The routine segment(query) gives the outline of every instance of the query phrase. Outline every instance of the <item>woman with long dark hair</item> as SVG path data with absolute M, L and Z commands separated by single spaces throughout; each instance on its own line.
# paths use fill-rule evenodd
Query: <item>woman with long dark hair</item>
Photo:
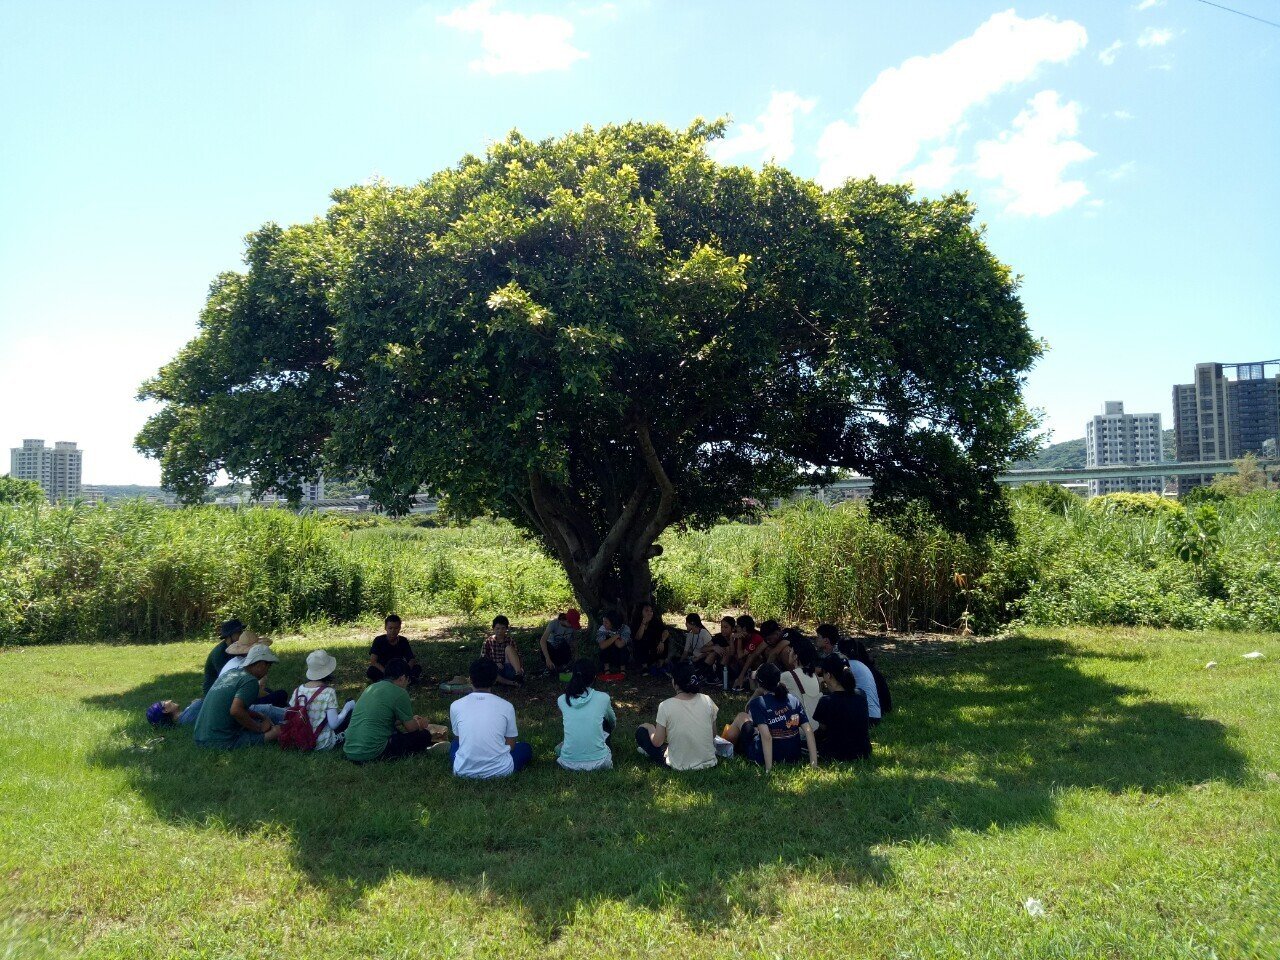
M 645 601 L 637 610 L 631 629 L 631 639 L 637 666 L 644 669 L 651 675 L 656 675 L 670 658 L 670 642 L 671 631 L 656 612 L 655 604 Z
M 811 766 L 817 766 L 818 753 L 811 724 L 801 701 L 789 692 L 781 681 L 781 672 L 775 664 L 767 663 L 757 670 L 753 679 L 757 692 L 747 705 L 747 711 L 741 714 L 725 730 L 722 736 L 734 744 L 747 759 L 764 766 L 767 773 L 775 763 L 798 763 L 802 758 L 802 745 L 807 746 Z
M 856 760 L 870 757 L 872 750 L 867 700 L 862 691 L 858 689 L 848 662 L 838 655 L 832 654 L 821 659 L 816 666 L 825 694 L 814 709 L 814 718 L 820 724 L 816 732 L 816 739 L 825 760 Z
M 581 659 L 570 665 L 570 677 L 564 693 L 556 701 L 563 718 L 564 738 L 557 750 L 559 766 L 569 770 L 588 771 L 613 768 L 612 757 L 608 739 L 616 724 L 616 716 L 608 695 L 591 687 L 597 671 L 591 660 Z

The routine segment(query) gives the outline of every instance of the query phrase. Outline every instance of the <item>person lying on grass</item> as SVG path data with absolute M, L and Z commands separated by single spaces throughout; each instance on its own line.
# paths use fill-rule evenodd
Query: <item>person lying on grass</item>
M 715 730 L 718 708 L 712 699 L 701 691 L 701 679 L 692 664 L 678 661 L 672 668 L 672 679 L 675 695 L 659 704 L 655 724 L 642 724 L 637 728 L 635 737 L 640 752 L 659 764 L 677 770 L 700 770 L 715 766 L 717 759 L 715 744 Z
M 433 745 L 443 747 L 446 732 L 444 727 L 431 725 L 423 718 L 414 714 L 407 689 L 409 682 L 409 666 L 403 659 L 395 658 L 387 662 L 383 679 L 373 683 L 364 690 L 357 701 L 345 734 L 343 749 L 345 759 L 362 764 L 377 760 L 391 760 L 432 749 Z
M 146 711 L 146 719 L 154 726 L 187 726 L 194 725 L 198 717 L 203 702 L 203 698 L 194 700 L 184 709 L 177 701 L 169 700 L 159 701 L 150 705 Z
M 768 620 L 761 624 L 759 634 L 763 639 L 762 643 L 757 644 L 747 651 L 734 686 L 735 690 L 745 689 L 748 676 L 759 664 L 765 663 L 774 664 L 781 669 L 781 665 L 790 661 L 790 645 L 786 640 L 778 623 L 774 620 Z
M 255 704 L 261 682 L 278 658 L 266 644 L 257 644 L 247 652 L 242 666 L 221 675 L 210 688 L 202 704 L 193 733 L 195 743 L 199 746 L 222 749 L 232 749 L 271 742 L 277 739 L 284 712 L 282 708 Z
M 331 748 L 341 741 L 351 718 L 356 702 L 349 699 L 339 710 L 337 693 L 332 684 L 337 665 L 336 658 L 321 649 L 308 654 L 306 661 L 306 681 L 294 690 L 289 701 L 291 705 L 306 705 L 307 720 L 317 735 L 313 749 L 319 751 Z
M 865 695 L 859 690 L 846 660 L 837 655 L 829 655 L 818 661 L 816 671 L 825 692 L 814 709 L 813 719 L 818 722 L 815 738 L 824 760 L 857 760 L 870 758 L 872 750 L 867 702 Z
M 819 653 L 823 656 L 836 656 L 846 660 L 858 689 L 863 693 L 867 701 L 870 725 L 875 726 L 880 723 L 882 716 L 882 691 L 887 692 L 887 681 L 881 686 L 882 674 L 877 678 L 878 672 L 863 659 L 848 659 L 838 648 L 840 639 L 837 627 L 831 624 L 820 624 L 817 629 Z M 870 658 L 865 652 L 865 647 L 860 642 L 850 648 L 857 654 L 860 648 L 863 657 Z
M 474 779 L 488 779 L 510 775 L 524 768 L 532 759 L 532 749 L 527 743 L 519 742 L 515 711 L 511 703 L 491 692 L 497 678 L 497 666 L 490 660 L 482 658 L 472 662 L 469 673 L 473 691 L 450 705 L 450 723 L 456 740 L 449 746 L 453 772 L 456 776 Z
M 556 749 L 558 764 L 565 769 L 575 771 L 588 771 L 611 769 L 613 765 L 609 737 L 616 725 L 616 716 L 609 696 L 591 687 L 596 673 L 595 663 L 581 658 L 570 667 L 571 676 L 564 693 L 556 701 L 563 718 L 564 738 Z
M 384 679 L 386 665 L 393 659 L 401 659 L 406 663 L 408 683 L 412 685 L 421 681 L 423 670 L 415 656 L 409 640 L 401 636 L 402 620 L 397 614 L 391 613 L 384 619 L 384 633 L 374 638 L 370 650 L 370 663 L 366 673 L 368 679 L 373 682 Z
M 596 640 L 601 673 L 599 678 L 604 681 L 620 680 L 625 678 L 624 668 L 628 659 L 631 636 L 630 628 L 623 622 L 617 613 L 610 611 L 602 614 Z
M 548 674 L 555 674 L 566 668 L 573 659 L 576 646 L 576 639 L 582 628 L 580 611 L 572 608 L 560 614 L 548 623 L 539 640 L 539 646 Z
M 710 641 L 704 644 L 693 659 L 703 677 L 719 681 L 721 670 L 726 668 L 732 662 L 737 625 L 734 617 L 726 616 L 721 619 L 719 631 L 710 637 Z
M 781 672 L 775 664 L 767 663 L 755 673 L 753 679 L 757 692 L 748 705 L 748 709 L 727 726 L 722 736 L 734 744 L 747 759 L 763 766 L 768 773 L 776 763 L 797 763 L 803 758 L 802 745 L 807 746 L 810 766 L 817 766 L 818 752 L 809 719 L 800 700 L 791 694 L 781 682 Z

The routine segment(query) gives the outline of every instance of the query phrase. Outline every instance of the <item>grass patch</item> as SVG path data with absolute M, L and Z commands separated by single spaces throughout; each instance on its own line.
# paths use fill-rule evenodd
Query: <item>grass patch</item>
M 667 691 L 648 679 L 613 688 L 622 727 L 611 774 L 569 774 L 549 759 L 560 732 L 552 687 L 540 680 L 512 696 L 536 765 L 514 780 L 485 784 L 455 782 L 438 755 L 358 769 L 335 755 L 297 755 L 266 749 L 218 755 L 196 750 L 186 731 L 154 731 L 140 717 L 147 702 L 197 693 L 204 644 L 14 648 L 0 652 L 0 878 L 0 956 L 77 954 L 92 957 L 536 956 L 1207 957 L 1271 957 L 1280 935 L 1280 710 L 1275 703 L 1280 637 L 1110 630 L 1036 631 L 994 641 L 902 644 L 881 656 L 901 708 L 878 731 L 871 763 L 764 773 L 737 760 L 700 774 L 674 774 L 649 766 L 628 745 L 631 730 Z M 279 640 L 278 686 L 299 679 L 306 651 L 322 644 L 339 657 L 341 694 L 355 695 L 369 629 L 329 627 Z M 408 635 L 433 634 L 421 652 L 435 678 L 457 671 L 471 656 L 479 635 L 470 628 L 408 622 Z M 413 696 L 419 713 L 443 719 L 450 697 L 428 689 Z M 1032 918 L 1021 905 L 1031 896 L 1045 903 L 1046 916 Z M 724 719 L 743 701 L 718 694 Z M 1267 654 L 1260 662 L 1239 658 L 1253 648 Z

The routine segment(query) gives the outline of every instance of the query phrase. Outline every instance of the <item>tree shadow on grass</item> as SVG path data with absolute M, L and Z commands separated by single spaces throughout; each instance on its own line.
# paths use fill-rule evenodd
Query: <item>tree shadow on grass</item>
M 98 708 L 127 711 L 127 745 L 106 747 L 93 756 L 96 763 L 126 772 L 133 789 L 166 821 L 248 833 L 269 824 L 288 830 L 297 866 L 341 908 L 354 908 L 365 890 L 395 875 L 428 877 L 520 910 L 550 936 L 584 904 L 611 899 L 678 911 L 695 926 L 719 926 L 735 909 L 760 910 L 760 870 L 815 871 L 847 884 L 884 882 L 890 873 L 879 846 L 906 841 L 947 842 L 954 832 L 1054 823 L 1057 794 L 1064 789 L 1174 791 L 1212 779 L 1238 780 L 1246 765 L 1220 725 L 1159 699 L 1081 671 L 1077 650 L 1062 641 L 1016 638 L 955 646 L 953 656 L 939 658 L 898 650 L 881 659 L 900 709 L 875 731 L 877 757 L 867 764 L 826 766 L 820 773 L 781 769 L 769 775 L 738 759 L 701 773 L 673 774 L 636 757 L 631 732 L 671 690 L 660 680 L 646 680 L 610 690 L 620 708 L 614 772 L 571 774 L 555 767 L 552 753 L 561 733 L 554 686 L 540 680 L 513 694 L 523 736 L 535 746 L 535 766 L 510 781 L 483 783 L 456 781 L 439 754 L 358 768 L 333 755 L 297 755 L 266 748 L 222 754 L 197 749 L 186 730 L 158 733 L 139 719 L 146 704 L 199 684 L 196 672 L 167 674 L 122 695 L 92 698 Z M 462 669 L 467 656 L 453 639 L 428 649 L 439 674 Z M 444 721 L 450 698 L 433 690 L 414 693 L 417 711 Z M 273 674 L 281 685 L 301 676 L 302 655 L 287 653 Z M 716 693 L 723 722 L 741 707 L 742 699 Z M 353 667 L 340 685 L 343 696 L 353 695 L 360 682 Z M 348 664 L 363 660 L 353 646 L 338 655 Z

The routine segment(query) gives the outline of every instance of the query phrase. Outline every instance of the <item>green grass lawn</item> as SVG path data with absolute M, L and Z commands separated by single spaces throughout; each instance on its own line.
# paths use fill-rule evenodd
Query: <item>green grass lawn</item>
M 205 644 L 7 649 L 0 659 L 0 957 L 75 954 L 96 957 L 789 957 L 1277 957 L 1280 945 L 1280 636 L 1113 630 L 1041 630 L 991 642 L 901 645 L 881 656 L 899 708 L 875 733 L 876 756 L 869 764 L 763 772 L 737 759 L 704 773 L 672 774 L 637 757 L 630 736 L 670 688 L 650 680 L 612 688 L 622 723 L 613 772 L 571 775 L 550 759 L 560 734 L 554 688 L 540 680 L 512 696 L 536 765 L 512 781 L 456 783 L 439 754 L 357 769 L 335 755 L 287 755 L 271 747 L 221 755 L 194 749 L 188 731 L 154 731 L 141 717 L 146 703 L 197 694 Z M 273 685 L 296 683 L 306 651 L 322 644 L 340 658 L 343 696 L 357 694 L 369 631 L 346 627 L 281 638 Z M 435 680 L 464 667 L 479 635 L 457 628 L 419 647 Z M 417 711 L 443 721 L 450 698 L 431 689 L 414 693 Z M 744 701 L 717 693 L 723 721 Z M 1042 917 L 1023 908 L 1029 897 L 1044 904 Z

